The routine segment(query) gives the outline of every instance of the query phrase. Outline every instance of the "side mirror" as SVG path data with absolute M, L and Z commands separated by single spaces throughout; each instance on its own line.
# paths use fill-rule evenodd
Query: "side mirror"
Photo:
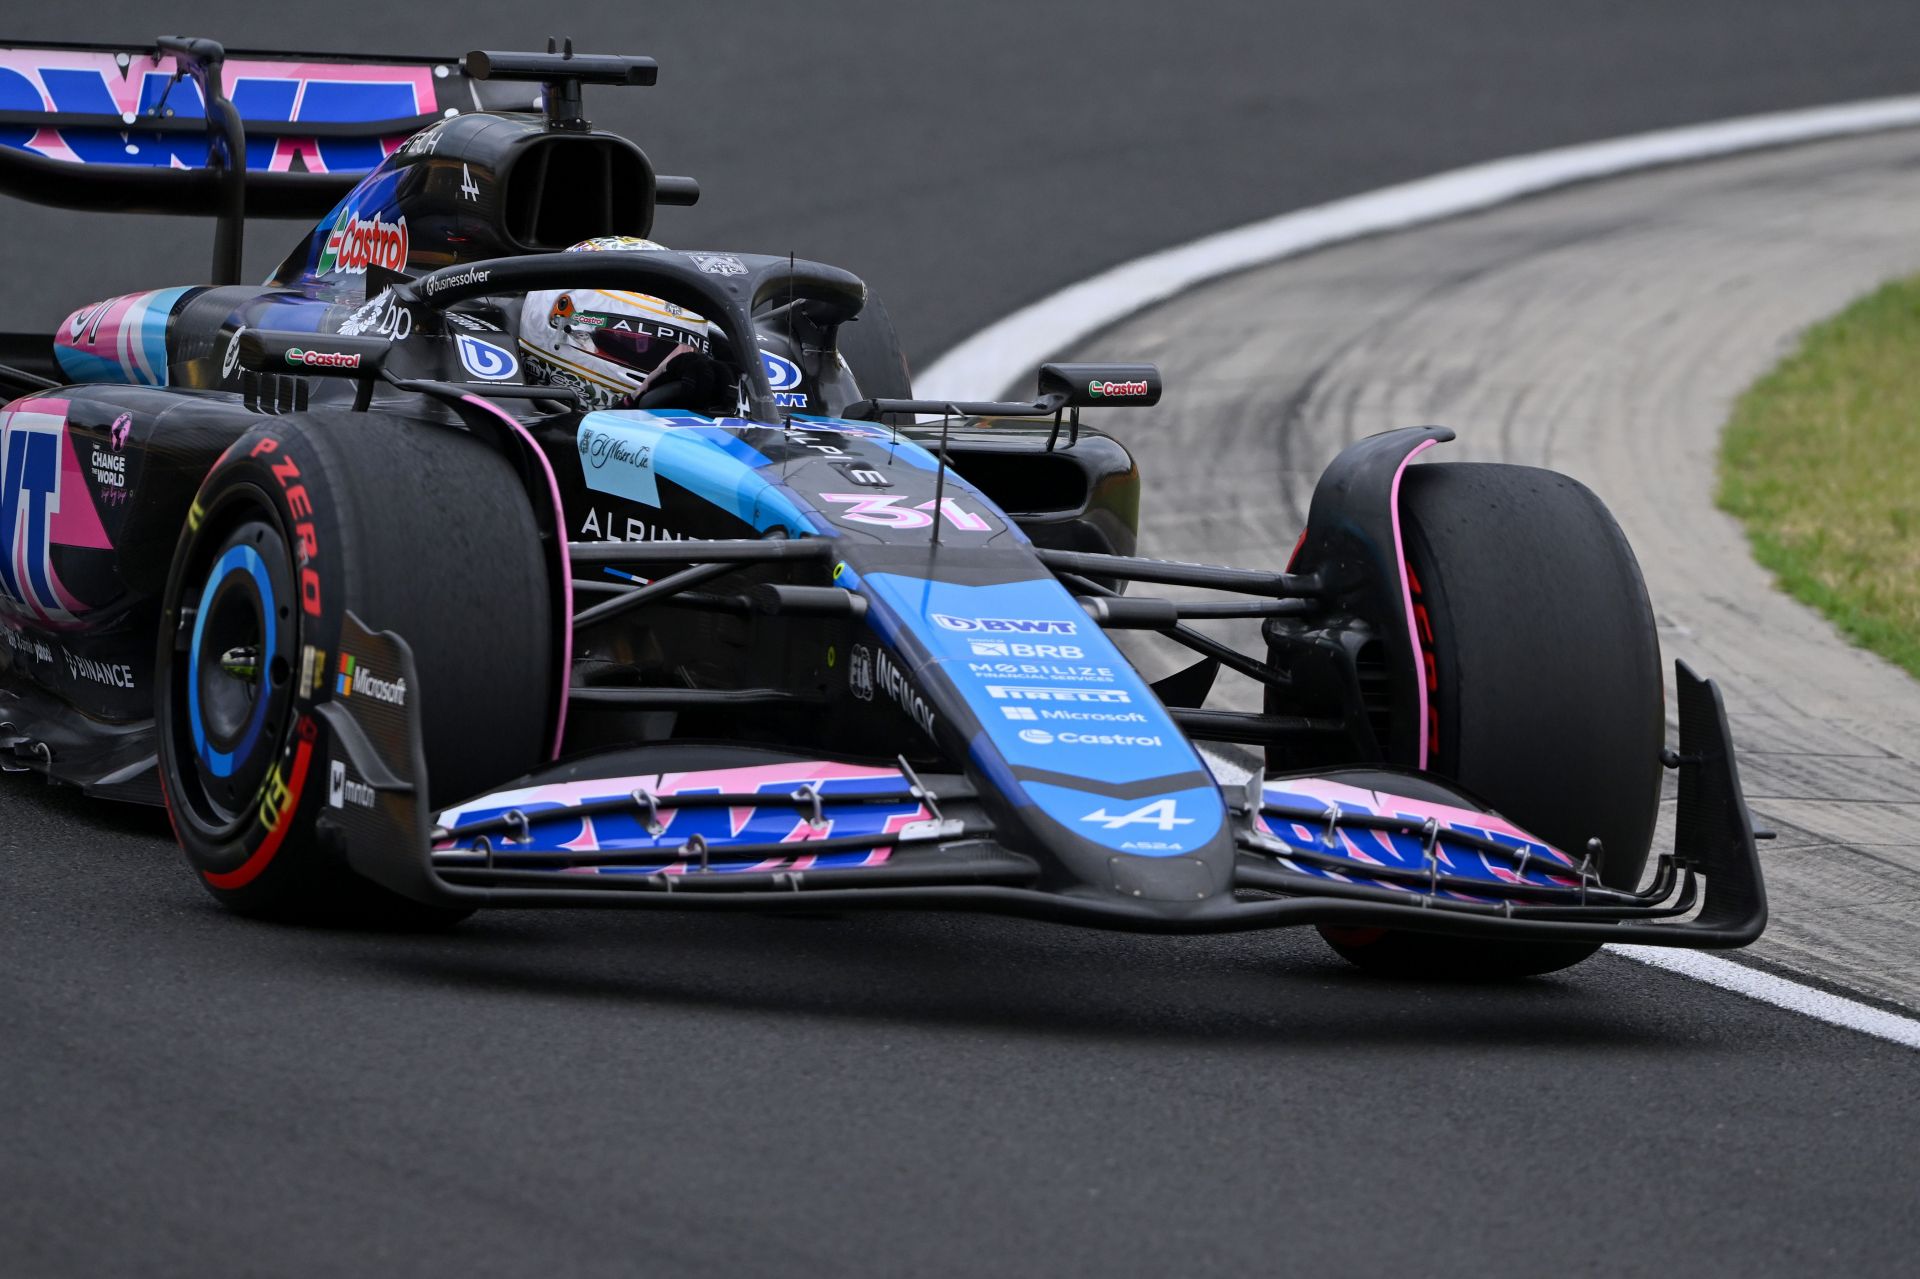
M 1148 407 L 1159 402 L 1162 389 L 1161 375 L 1155 365 L 1143 363 L 1131 364 L 1049 363 L 1039 369 L 1038 390 L 1042 400 L 1052 398 L 1064 408 L 1115 407 Z

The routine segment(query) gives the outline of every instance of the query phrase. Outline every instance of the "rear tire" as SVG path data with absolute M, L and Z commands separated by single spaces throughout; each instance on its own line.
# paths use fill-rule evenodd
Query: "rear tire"
M 876 292 L 869 290 L 865 304 L 857 317 L 838 329 L 837 346 L 853 375 L 862 398 L 913 399 L 911 372 L 889 312 Z
M 1664 723 L 1660 658 L 1652 611 L 1636 559 L 1617 524 L 1593 492 L 1567 476 L 1535 468 L 1495 464 L 1428 464 L 1407 469 L 1401 495 L 1405 548 L 1416 610 L 1432 629 L 1422 644 L 1431 657 L 1429 770 L 1458 783 L 1518 825 L 1578 858 L 1596 836 L 1605 848 L 1604 883 L 1629 890 L 1639 886 L 1657 815 Z M 1598 950 L 1593 944 L 1485 942 L 1377 929 L 1322 928 L 1323 937 L 1345 958 L 1374 972 L 1460 978 L 1516 977 L 1555 971 L 1580 962 Z
M 553 668 L 547 574 L 532 510 L 508 461 L 470 435 L 357 414 L 275 420 L 244 435 L 209 472 L 172 565 L 161 632 L 157 715 L 161 778 L 178 840 L 205 887 L 221 904 L 243 914 L 334 926 L 443 927 L 471 912 L 415 903 L 349 870 L 328 810 L 327 736 L 312 708 L 335 696 L 341 623 L 349 610 L 372 630 L 398 632 L 414 653 L 419 687 L 400 694 L 420 701 L 429 795 L 434 810 L 525 773 L 543 760 Z

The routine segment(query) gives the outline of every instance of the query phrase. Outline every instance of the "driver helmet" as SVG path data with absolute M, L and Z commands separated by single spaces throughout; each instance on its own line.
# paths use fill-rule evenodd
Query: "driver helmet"
M 711 355 L 713 330 L 706 318 L 651 295 L 626 291 L 573 288 L 530 292 L 523 303 L 519 342 L 530 382 L 572 388 L 588 408 L 619 407 L 633 402 L 667 361 L 688 352 Z M 567 252 L 624 251 L 662 251 L 666 246 L 640 237 L 604 235 L 572 245 Z

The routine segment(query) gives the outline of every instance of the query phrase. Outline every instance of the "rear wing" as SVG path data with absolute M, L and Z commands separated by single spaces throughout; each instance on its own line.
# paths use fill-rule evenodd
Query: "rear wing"
M 446 116 L 477 110 L 537 110 L 541 85 L 503 80 L 486 83 L 467 76 L 458 57 L 374 57 L 233 51 L 200 37 L 162 37 L 149 46 L 0 41 L 0 192 L 58 208 L 142 213 L 211 214 L 221 218 L 213 266 L 216 283 L 239 281 L 241 221 L 245 216 L 319 218 L 410 135 Z

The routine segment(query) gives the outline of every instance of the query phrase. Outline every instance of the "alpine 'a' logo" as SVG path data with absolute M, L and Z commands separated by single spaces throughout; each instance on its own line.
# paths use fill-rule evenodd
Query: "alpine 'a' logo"
M 1083 816 L 1080 821 L 1100 823 L 1105 829 L 1113 830 L 1132 825 L 1152 825 L 1163 831 L 1172 831 L 1176 826 L 1193 824 L 1196 819 L 1177 816 L 1177 802 L 1172 799 L 1161 799 L 1126 813 L 1116 815 L 1108 813 L 1104 806 Z

